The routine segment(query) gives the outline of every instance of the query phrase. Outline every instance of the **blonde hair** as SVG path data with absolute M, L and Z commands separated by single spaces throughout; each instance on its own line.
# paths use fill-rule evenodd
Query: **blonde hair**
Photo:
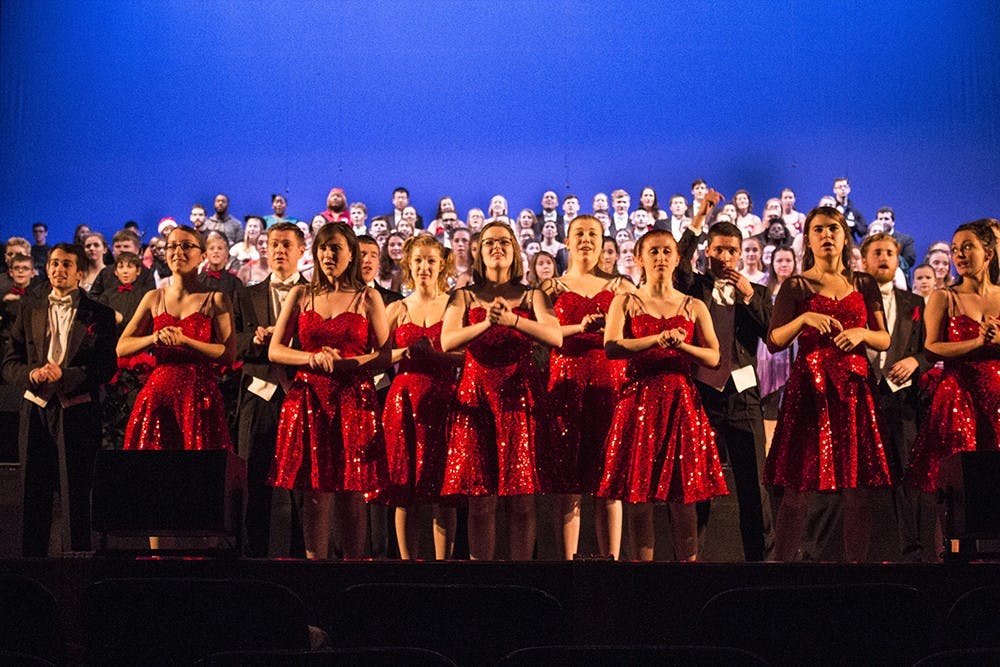
M 414 253 L 421 248 L 429 248 L 437 251 L 442 261 L 441 268 L 437 280 L 437 287 L 442 292 L 447 292 L 449 288 L 448 278 L 456 273 L 453 253 L 448 252 L 441 242 L 429 235 L 424 234 L 405 240 L 403 247 L 403 254 L 400 266 L 402 273 L 402 284 L 409 289 L 415 289 L 415 284 L 410 269 L 410 262 Z

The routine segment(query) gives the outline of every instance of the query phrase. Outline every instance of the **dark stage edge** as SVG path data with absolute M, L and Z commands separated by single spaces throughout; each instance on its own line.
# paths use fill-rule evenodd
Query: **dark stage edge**
M 143 560 L 82 556 L 58 559 L 13 559 L 0 561 L 0 571 L 32 577 L 50 589 L 60 606 L 66 640 L 82 643 L 81 600 L 88 584 L 105 578 L 158 577 L 247 578 L 275 582 L 289 587 L 304 599 L 312 623 L 329 630 L 338 594 L 349 586 L 362 583 L 511 584 L 530 586 L 546 591 L 562 603 L 570 619 L 571 629 L 566 643 L 697 644 L 697 621 L 700 608 L 717 593 L 738 587 L 817 584 L 832 585 L 891 583 L 913 586 L 926 596 L 938 621 L 961 594 L 981 586 L 1000 584 L 1000 563 L 888 564 L 742 564 L 584 561 L 568 562 L 402 562 L 398 561 L 314 562 L 294 560 Z

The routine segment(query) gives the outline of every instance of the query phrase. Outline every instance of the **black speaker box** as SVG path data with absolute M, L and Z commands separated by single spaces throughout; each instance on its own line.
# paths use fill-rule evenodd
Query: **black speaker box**
M 939 499 L 942 505 L 942 531 L 945 542 L 945 557 L 958 559 L 981 558 L 993 560 L 1000 558 L 1000 451 L 971 451 L 957 453 L 942 460 L 939 470 L 938 481 Z
M 92 494 L 92 529 L 98 533 L 127 535 L 241 535 L 246 479 L 246 464 L 236 453 L 225 450 L 202 451 L 100 451 L 97 456 Z

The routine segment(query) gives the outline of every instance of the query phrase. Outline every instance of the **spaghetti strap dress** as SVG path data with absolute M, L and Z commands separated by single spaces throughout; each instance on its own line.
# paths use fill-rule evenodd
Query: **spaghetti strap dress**
M 123 448 L 129 450 L 189 450 L 232 449 L 223 400 L 219 387 L 220 367 L 198 352 L 182 346 L 157 345 L 152 350 L 156 363 L 146 383 L 138 393 L 125 433 Z M 163 292 L 160 288 L 154 307 L 153 330 L 158 331 L 166 327 L 178 326 L 188 338 L 204 342 L 212 342 L 213 315 L 211 311 L 215 292 L 208 292 L 199 310 L 182 318 L 166 311 Z
M 766 485 L 802 491 L 883 487 L 891 485 L 890 468 L 879 426 L 880 419 L 864 345 L 845 352 L 834 344 L 837 331 L 823 335 L 815 328 L 806 326 L 797 338 L 798 350 L 786 384 L 774 438 L 765 464 L 764 481 Z M 881 296 L 872 278 L 866 274 L 855 274 L 855 288 L 839 300 L 815 292 L 798 276 L 788 279 L 779 294 L 772 329 L 807 311 L 835 317 L 845 329 L 868 326 L 873 311 L 882 311 Z
M 909 484 L 927 493 L 935 492 L 939 467 L 941 459 L 958 452 L 984 450 L 994 451 L 1000 448 L 1000 348 L 990 345 L 966 357 L 945 360 L 939 383 L 934 391 L 929 410 L 913 446 L 907 480 Z M 949 314 L 945 340 L 952 342 L 976 339 L 980 332 L 980 324 L 961 311 L 961 306 L 956 294 L 949 288 Z
M 318 492 L 359 492 L 372 500 L 384 489 L 388 478 L 383 436 L 373 378 L 368 370 L 329 373 L 302 365 L 297 372 L 282 405 L 274 461 L 269 478 L 270 485 L 282 488 L 306 489 Z M 337 348 L 344 359 L 359 356 L 369 352 L 369 321 L 360 311 L 365 293 L 363 289 L 348 310 L 328 318 L 321 317 L 312 306 L 302 309 L 298 317 L 298 337 L 303 351 L 317 352 L 326 347 Z
M 653 346 L 629 358 L 607 439 L 604 465 L 596 496 L 633 503 L 665 502 L 690 503 L 728 494 L 714 435 L 693 379 L 693 362 L 689 356 L 675 349 Z M 665 319 L 645 312 L 640 299 L 634 295 L 629 297 L 625 336 L 631 338 L 641 338 L 679 327 L 685 330 L 685 342 L 692 343 L 695 324 L 690 317 L 690 297 L 686 298 L 676 314 Z
M 397 374 L 387 394 L 383 418 L 391 493 L 387 500 L 400 505 L 439 500 L 444 477 L 445 459 L 447 452 L 447 420 L 456 397 L 457 377 L 455 365 L 443 359 L 421 358 L 405 358 L 399 362 Z M 440 338 L 442 325 L 440 321 L 425 327 L 410 321 L 406 310 L 406 321 L 395 328 L 393 348 L 406 348 L 423 338 L 429 339 L 433 351 L 442 352 Z

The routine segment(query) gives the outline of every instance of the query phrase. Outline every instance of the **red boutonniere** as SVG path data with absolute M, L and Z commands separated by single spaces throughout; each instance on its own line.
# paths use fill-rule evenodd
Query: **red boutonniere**
M 912 321 L 915 322 L 920 322 L 921 318 L 920 306 L 918 306 L 914 308 L 912 316 Z

